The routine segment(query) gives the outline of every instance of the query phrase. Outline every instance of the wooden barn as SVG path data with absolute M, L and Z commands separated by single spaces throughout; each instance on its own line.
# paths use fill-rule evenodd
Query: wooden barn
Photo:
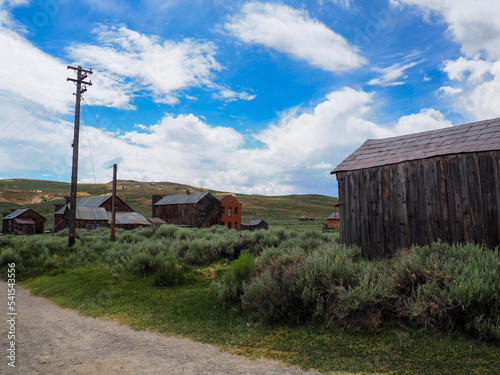
M 268 223 L 263 220 L 254 220 L 247 223 L 242 223 L 241 226 L 241 230 L 245 230 L 254 231 L 262 229 L 268 229 Z
M 327 217 L 327 221 L 326 228 L 329 229 L 340 229 L 340 216 L 339 212 L 333 212 L 332 214 Z
M 152 195 L 152 216 L 162 219 L 168 224 L 190 227 L 206 228 L 220 223 L 221 207 L 221 202 L 210 193 L 207 192 L 203 193 L 199 193 L 180 195 L 170 195 L 166 196 L 156 195 Z
M 2 232 L 5 234 L 19 233 L 20 234 L 43 234 L 46 221 L 46 219 L 35 211 L 31 209 L 27 208 L 28 209 L 20 209 L 12 210 L 12 212 L 4 214 L 3 220 L 2 221 L 3 225 Z
M 330 173 L 335 174 L 338 180 L 341 242 L 361 246 L 365 258 L 374 259 L 391 256 L 397 248 L 409 248 L 412 244 L 425 245 L 440 240 L 449 243 L 457 243 L 470 241 L 494 247 L 500 244 L 500 224 L 499 220 L 500 202 L 500 118 L 441 129 L 385 139 L 368 140 Z
M 241 231 L 241 212 L 242 206 L 240 202 L 234 197 L 230 195 L 227 195 L 223 197 L 217 197 L 221 203 L 221 216 L 220 220 L 222 224 L 226 226 L 230 229 L 236 229 L 237 231 Z
M 112 195 L 77 198 L 76 227 L 79 228 L 93 229 L 104 226 L 108 227 L 111 225 L 112 203 Z M 115 220 L 116 228 L 133 229 L 140 227 L 153 225 L 152 223 L 143 216 L 136 212 L 122 200 L 116 196 L 116 209 Z M 69 202 L 67 204 L 61 207 L 56 206 L 54 225 L 54 232 L 69 227 Z

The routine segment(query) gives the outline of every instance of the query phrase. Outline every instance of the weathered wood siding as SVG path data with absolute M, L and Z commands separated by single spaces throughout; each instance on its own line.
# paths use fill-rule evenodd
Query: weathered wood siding
M 340 220 L 338 219 L 328 219 L 326 225 L 327 229 L 339 229 L 340 227 Z
M 391 256 L 399 248 L 408 248 L 413 244 L 424 245 L 440 240 L 450 243 L 473 241 L 494 247 L 500 245 L 500 165 L 498 150 L 488 152 L 456 154 L 411 161 L 396 164 L 337 173 L 339 188 L 340 230 L 341 242 L 361 246 L 364 256 L 373 259 Z
M 4 234 L 10 234 L 16 231 L 23 234 L 43 234 L 46 221 L 46 219 L 42 216 L 36 212 L 31 209 L 19 215 L 17 218 L 26 219 L 31 218 L 35 224 L 18 224 L 15 219 L 7 220 L 3 220 L 3 228 L 2 230 Z
M 220 217 L 221 203 L 215 198 L 204 197 L 198 203 L 174 204 L 153 206 L 153 216 L 162 219 L 168 224 L 183 226 L 202 227 L 210 227 L 211 225 L 218 224 L 218 218 Z

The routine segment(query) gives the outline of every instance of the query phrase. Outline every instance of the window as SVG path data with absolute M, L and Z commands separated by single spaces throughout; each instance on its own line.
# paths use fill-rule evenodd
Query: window
M 225 215 L 225 207 L 222 207 L 222 215 Z
M 235 229 L 238 230 L 238 222 L 235 222 L 234 225 L 235 225 Z
M 234 210 L 234 214 L 237 215 L 238 215 L 238 207 L 235 207 Z
M 228 222 L 228 228 L 231 229 L 231 222 Z
M 228 217 L 231 217 L 232 215 L 232 210 L 229 206 L 228 211 Z

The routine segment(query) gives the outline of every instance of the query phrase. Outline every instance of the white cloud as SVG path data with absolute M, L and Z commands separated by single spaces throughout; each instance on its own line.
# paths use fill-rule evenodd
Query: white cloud
M 453 37 L 462 47 L 462 51 L 467 57 L 471 57 L 480 52 L 484 51 L 489 58 L 496 59 L 500 59 L 500 19 L 498 15 L 500 12 L 500 2 L 497 0 L 463 0 L 459 1 L 453 0 L 391 0 L 392 5 L 400 5 L 404 4 L 417 6 L 427 17 L 432 13 L 438 14 L 449 25 L 448 31 Z
M 351 6 L 352 0 L 326 0 L 330 2 L 331 2 L 340 7 L 345 9 L 349 9 Z M 320 3 L 321 4 L 322 0 Z
M 463 92 L 463 89 L 461 88 L 456 88 L 449 86 L 441 86 L 437 91 L 437 93 L 442 95 L 445 96 L 452 96 Z
M 385 68 L 374 68 L 374 71 L 378 72 L 382 74 L 380 78 L 372 79 L 367 83 L 371 85 L 392 86 L 402 85 L 406 83 L 405 81 L 398 81 L 398 79 L 406 79 L 405 71 L 413 67 L 421 62 L 421 61 L 404 64 L 402 63 L 397 63 Z
M 395 125 L 393 129 L 396 135 L 402 135 L 437 129 L 452 126 L 453 124 L 448 120 L 446 120 L 444 115 L 440 112 L 431 108 L 421 109 L 419 114 L 414 114 L 401 117 Z
M 500 116 L 500 107 L 498 104 L 500 100 L 500 61 L 493 62 L 482 60 L 478 58 L 470 59 L 461 58 L 454 60 L 448 60 L 444 62 L 441 68 L 447 75 L 454 85 L 441 87 L 439 91 L 448 94 L 450 93 L 455 94 L 455 107 L 458 112 L 467 114 L 476 120 L 481 120 Z
M 426 109 L 417 114 L 403 117 L 391 128 L 381 126 L 369 120 L 373 94 L 346 87 L 328 94 L 325 99 L 309 110 L 292 109 L 283 113 L 277 122 L 254 134 L 239 132 L 232 128 L 210 125 L 204 120 L 191 114 L 179 115 L 166 114 L 158 123 L 150 126 L 138 125 L 131 131 L 106 135 L 94 127 L 82 128 L 80 134 L 80 181 L 95 182 L 88 147 L 89 141 L 94 156 L 95 180 L 105 183 L 112 178 L 107 168 L 115 162 L 119 164 L 119 178 L 124 179 L 136 179 L 144 181 L 171 181 L 220 190 L 244 193 L 275 194 L 305 193 L 313 191 L 326 194 L 334 194 L 336 184 L 329 172 L 368 138 L 382 138 L 451 125 L 441 113 L 432 109 Z M 19 176 L 23 171 L 36 170 L 54 175 L 54 179 L 68 180 L 71 168 L 71 148 L 68 140 L 72 140 L 72 123 L 44 120 L 26 122 L 22 130 L 7 134 L 0 142 L 0 153 L 7 156 L 5 162 L 0 165 L 0 176 L 5 177 Z M 259 147 L 254 147 L 248 137 L 253 137 L 259 141 Z M 323 186 L 331 186 L 331 191 L 321 190 Z M 16 155 L 16 160 L 9 160 L 10 155 Z M 125 158 L 125 162 L 120 160 L 118 153 Z M 12 153 L 12 146 L 15 150 L 23 152 Z
M 64 62 L 41 51 L 20 35 L 0 25 L 0 56 L 2 56 L 2 69 L 0 69 L 0 93 L 3 92 L 10 96 L 23 98 L 48 110 L 64 113 L 68 111 L 70 104 L 74 99 L 68 92 L 72 90 L 72 84 L 65 80 L 68 76 L 67 67 Z
M 81 44 L 73 45 L 67 48 L 68 54 L 79 63 L 91 67 L 95 67 L 96 72 L 105 77 L 103 82 L 96 74 L 96 83 L 109 87 L 115 87 L 122 90 L 124 94 L 130 99 L 133 92 L 144 90 L 151 92 L 154 101 L 161 103 L 174 104 L 178 102 L 179 91 L 187 88 L 211 85 L 212 74 L 222 68 L 215 58 L 215 46 L 212 42 L 187 39 L 177 42 L 167 40 L 163 41 L 157 36 L 148 36 L 129 29 L 125 27 L 114 27 L 102 26 L 94 30 L 97 36 L 98 45 Z M 89 93 L 89 99 L 95 98 Z
M 310 17 L 306 11 L 299 10 L 280 4 L 253 2 L 249 2 L 242 7 L 241 14 L 232 18 L 230 22 L 223 25 L 227 30 L 246 43 L 260 44 L 290 55 L 301 60 L 305 60 L 312 65 L 330 71 L 337 72 L 355 69 L 366 63 L 365 59 L 358 54 L 358 50 L 347 42 L 345 38 L 335 32 L 319 21 Z

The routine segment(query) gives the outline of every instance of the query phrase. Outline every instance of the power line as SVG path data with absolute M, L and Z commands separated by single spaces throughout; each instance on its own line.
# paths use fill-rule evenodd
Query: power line
M 88 123 L 87 123 L 85 107 L 83 109 L 85 127 L 87 136 L 88 145 L 89 149 L 89 153 L 91 161 L 91 163 L 94 179 L 95 184 L 97 184 L 94 166 L 92 153 L 91 144 L 90 138 L 88 130 Z
M 110 138 L 104 130 L 96 115 L 94 113 L 91 108 L 85 100 L 83 97 L 82 99 L 85 105 L 89 110 L 92 114 L 98 124 L 100 129 L 102 132 L 106 137 L 113 148 L 123 162 L 135 181 L 137 181 L 137 179 L 118 150 L 113 143 Z M 139 184 L 141 189 L 145 195 L 145 192 L 141 185 Z

